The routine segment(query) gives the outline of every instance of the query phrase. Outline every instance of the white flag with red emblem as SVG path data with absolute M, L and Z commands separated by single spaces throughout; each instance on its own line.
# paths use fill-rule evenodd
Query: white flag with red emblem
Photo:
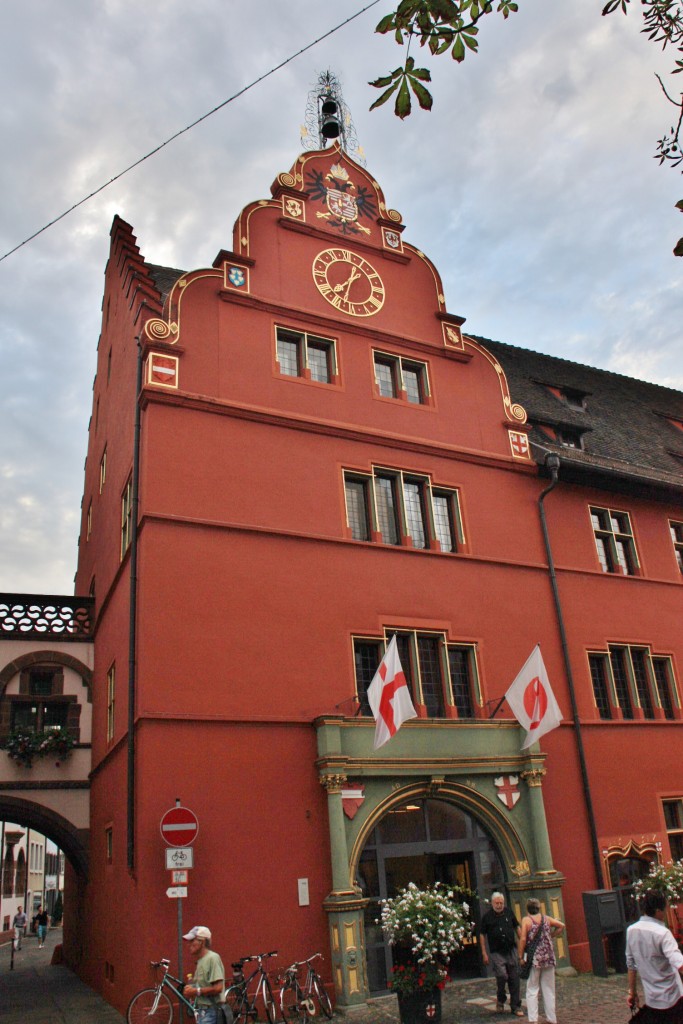
M 376 728 L 374 742 L 374 749 L 378 749 L 392 737 L 406 720 L 417 717 L 398 655 L 395 633 L 367 691 L 368 700 L 376 721 Z
M 534 649 L 521 670 L 505 694 L 508 703 L 520 725 L 528 731 L 521 749 L 525 749 L 561 723 L 563 717 L 552 690 L 538 644 Z

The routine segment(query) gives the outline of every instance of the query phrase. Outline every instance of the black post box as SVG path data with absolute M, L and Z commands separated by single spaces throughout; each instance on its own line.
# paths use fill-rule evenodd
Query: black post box
M 622 973 L 626 972 L 625 953 L 625 923 L 622 900 L 618 891 L 611 889 L 589 891 L 582 893 L 585 919 L 587 927 L 593 973 L 597 976 L 608 976 L 603 937 L 609 937 L 610 950 L 617 972 Z

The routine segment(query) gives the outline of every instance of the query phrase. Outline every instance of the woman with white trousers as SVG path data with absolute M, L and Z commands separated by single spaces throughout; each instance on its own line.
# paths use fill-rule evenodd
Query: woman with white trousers
M 538 1023 L 539 1002 L 538 998 L 540 989 L 547 1021 L 551 1024 L 557 1024 L 555 1004 L 555 970 L 556 960 L 552 939 L 564 930 L 564 922 L 542 914 L 538 899 L 528 899 L 527 904 L 527 914 L 522 921 L 518 952 L 521 963 L 527 945 L 531 944 L 538 936 L 532 956 L 532 966 L 526 987 L 527 1016 L 530 1024 Z

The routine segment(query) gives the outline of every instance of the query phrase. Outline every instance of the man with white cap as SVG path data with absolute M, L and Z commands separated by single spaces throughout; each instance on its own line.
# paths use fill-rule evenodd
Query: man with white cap
M 225 973 L 223 964 L 218 954 L 211 950 L 211 932 L 206 926 L 196 926 L 182 937 L 190 943 L 190 955 L 195 962 L 194 975 L 184 988 L 183 993 L 187 999 L 196 1001 L 199 1024 L 218 1024 L 222 1016 L 221 1005 L 224 988 Z

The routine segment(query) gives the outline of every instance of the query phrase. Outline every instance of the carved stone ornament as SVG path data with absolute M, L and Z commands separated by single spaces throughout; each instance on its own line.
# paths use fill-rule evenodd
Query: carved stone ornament
M 547 773 L 544 767 L 529 769 L 521 773 L 521 778 L 526 782 L 529 787 L 541 787 L 543 778 Z
M 328 794 L 339 793 L 347 786 L 347 776 L 343 774 L 329 774 L 327 775 L 321 775 L 319 779 L 320 783 L 326 790 Z

